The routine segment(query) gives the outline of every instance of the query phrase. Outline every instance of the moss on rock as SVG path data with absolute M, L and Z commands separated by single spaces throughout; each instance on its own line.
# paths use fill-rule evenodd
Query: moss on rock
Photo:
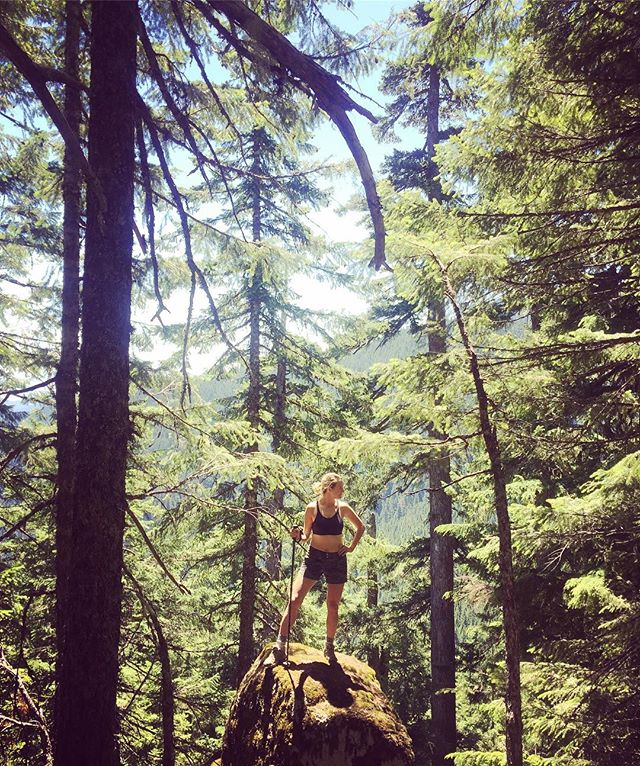
M 224 736 L 222 766 L 408 766 L 413 763 L 413 754 L 408 734 L 380 688 L 373 670 L 367 665 L 347 655 L 337 654 L 337 663 L 329 664 L 320 652 L 301 644 L 291 644 L 288 667 L 270 664 L 270 647 L 265 648 L 249 670 L 242 682 L 230 713 Z

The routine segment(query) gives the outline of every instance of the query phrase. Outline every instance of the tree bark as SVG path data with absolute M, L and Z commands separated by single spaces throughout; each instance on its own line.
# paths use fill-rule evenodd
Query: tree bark
M 175 766 L 175 747 L 174 726 L 175 710 L 174 691 L 170 656 L 167 642 L 159 620 L 152 608 L 149 613 L 157 639 L 157 643 L 161 666 L 161 702 L 163 743 L 162 766 Z
M 155 637 L 161 666 L 160 693 L 160 700 L 163 742 L 162 759 L 162 766 L 175 766 L 175 697 L 170 653 L 168 644 L 155 606 L 146 596 L 142 587 L 127 567 L 123 564 L 123 570 L 134 588 L 150 627 Z
M 281 350 L 278 351 L 275 381 L 272 444 L 272 449 L 275 454 L 279 453 L 282 443 L 282 439 L 286 426 L 286 389 L 287 367 L 286 360 Z M 266 559 L 267 574 L 273 580 L 280 579 L 282 571 L 281 565 L 282 551 L 282 544 L 279 535 L 269 540 Z M 279 488 L 273 491 L 273 512 L 279 517 L 283 517 L 285 489 Z M 283 324 L 282 328 L 283 334 L 285 329 Z
M 374 610 L 378 605 L 379 590 L 377 570 L 375 566 L 370 563 L 368 568 L 367 577 L 367 607 Z M 376 516 L 374 512 L 370 512 L 368 520 L 368 524 L 367 535 L 371 540 L 375 540 L 377 536 Z
M 445 757 L 456 750 L 455 655 L 455 638 L 454 605 L 452 594 L 454 582 L 453 561 L 453 539 L 436 531 L 439 525 L 451 523 L 452 515 L 451 500 L 442 487 L 450 481 L 450 457 L 446 454 L 432 460 L 430 468 L 430 511 L 429 516 L 430 550 L 431 615 L 430 626 L 431 662 L 431 706 L 433 741 L 433 766 L 446 766 L 449 762 Z
M 434 163 L 435 153 L 435 149 L 438 142 L 439 134 L 439 117 L 440 95 L 440 78 L 438 66 L 431 65 L 429 71 L 429 85 L 427 95 L 427 119 L 426 152 L 430 161 Z
M 89 184 L 87 195 L 87 220 L 83 293 L 76 473 L 72 551 L 72 576 L 69 582 L 65 658 L 59 683 L 59 715 L 55 756 L 57 766 L 118 766 L 116 701 L 122 584 L 122 549 L 125 511 L 125 477 L 129 423 L 128 393 L 134 162 L 134 100 L 136 69 L 136 5 L 132 2 L 113 0 L 92 3 L 91 79 L 89 133 L 89 162 L 102 190 L 102 201 L 93 182 Z
M 456 750 L 455 655 L 455 637 L 454 604 L 452 596 L 454 579 L 452 538 L 435 531 L 439 525 L 452 523 L 452 500 L 442 488 L 450 482 L 450 459 L 448 453 L 444 453 L 431 461 L 429 470 L 430 484 L 429 502 L 430 566 L 430 599 L 431 615 L 430 626 L 431 704 L 433 751 L 433 766 L 446 766 L 449 762 L 445 757 Z M 431 65 L 429 72 L 429 87 L 427 97 L 427 124 L 426 151 L 431 164 L 435 168 L 435 150 L 439 136 L 440 79 L 438 66 Z M 431 355 L 446 353 L 445 318 L 444 299 L 435 298 L 429 303 L 430 318 L 434 325 L 428 335 L 428 347 Z M 443 200 L 439 182 L 434 178 L 430 186 L 432 199 Z M 444 439 L 445 435 L 433 432 L 433 437 Z
M 56 676 L 59 680 L 64 657 L 64 643 L 67 591 L 70 573 L 75 463 L 75 447 L 77 416 L 76 403 L 80 306 L 80 248 L 81 170 L 73 153 L 65 145 L 63 179 L 63 267 L 61 345 L 60 359 L 56 376 L 57 462 L 56 529 Z M 81 6 L 78 2 L 67 1 L 65 8 L 66 18 L 65 41 L 65 73 L 78 80 Z M 81 117 L 81 96 L 79 88 L 66 84 L 64 98 L 64 113 L 71 131 L 79 140 Z M 59 716 L 54 712 L 54 723 Z
M 242 679 L 252 663 L 254 654 L 254 631 L 256 587 L 257 527 L 257 512 L 258 498 L 257 485 L 255 481 L 245 489 L 244 536 L 240 618 L 238 662 L 238 682 Z M 260 382 L 261 368 L 260 364 L 261 314 L 263 288 L 262 284 L 263 276 L 262 267 L 259 262 L 255 268 L 248 291 L 250 336 L 249 357 L 249 385 L 247 393 L 247 417 L 252 427 L 257 430 L 259 426 L 260 410 Z M 253 133 L 253 161 L 252 166 L 254 173 L 252 196 L 252 235 L 254 243 L 261 240 L 261 216 L 260 153 L 257 131 Z M 255 444 L 250 444 L 246 452 L 255 452 L 259 447 Z
M 388 678 L 387 651 L 384 646 L 380 646 L 372 641 L 367 648 L 367 662 L 375 671 L 382 688 L 386 690 Z M 370 563 L 367 572 L 367 607 L 371 610 L 377 609 L 379 601 L 379 584 L 377 570 L 374 564 Z M 375 540 L 377 536 L 376 514 L 371 512 L 368 518 L 367 529 L 367 535 L 370 539 Z
M 522 766 L 523 758 L 520 668 L 520 645 L 518 619 L 515 597 L 513 570 L 511 533 L 505 473 L 497 433 L 489 411 L 489 400 L 486 393 L 477 355 L 468 335 L 464 318 L 446 270 L 442 263 L 434 256 L 443 276 L 445 291 L 453 307 L 461 337 L 468 357 L 477 397 L 482 434 L 489 460 L 494 489 L 494 497 L 499 539 L 499 566 L 505 639 L 507 676 L 506 705 L 506 742 L 507 766 Z

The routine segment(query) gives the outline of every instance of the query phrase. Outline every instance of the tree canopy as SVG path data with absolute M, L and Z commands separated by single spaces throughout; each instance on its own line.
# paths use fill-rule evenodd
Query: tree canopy
M 262 647 L 273 640 L 289 595 L 290 526 L 300 522 L 318 476 L 336 470 L 368 532 L 350 556 L 336 644 L 370 664 L 412 737 L 417 763 L 435 766 L 608 766 L 640 758 L 637 675 L 640 670 L 640 460 L 639 188 L 640 6 L 634 2 L 437 0 L 394 6 L 384 23 L 361 24 L 368 1 L 96 0 L 92 2 L 11 0 L 0 4 L 0 751 L 8 765 L 210 765 L 220 754 L 225 722 L 241 678 Z M 310 593 L 294 629 L 294 638 L 317 646 L 324 636 L 324 593 Z M 366 237 L 352 243 L 335 209 L 336 200 L 366 227 Z M 339 158 L 317 139 L 326 120 L 344 149 Z

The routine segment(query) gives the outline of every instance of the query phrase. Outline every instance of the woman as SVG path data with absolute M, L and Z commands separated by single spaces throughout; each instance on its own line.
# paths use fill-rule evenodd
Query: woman
M 299 542 L 310 540 L 310 546 L 293 588 L 292 598 L 283 615 L 273 652 L 276 662 L 283 662 L 285 655 L 285 646 L 290 627 L 295 621 L 304 598 L 324 573 L 327 584 L 327 615 L 324 654 L 330 662 L 335 661 L 334 639 L 338 621 L 338 611 L 344 585 L 347 580 L 347 554 L 353 551 L 364 533 L 364 524 L 347 503 L 340 502 L 344 489 L 342 480 L 337 473 L 326 473 L 314 487 L 317 494 L 316 500 L 308 504 L 305 513 L 303 529 L 291 527 L 290 536 Z M 344 519 L 355 527 L 355 534 L 349 545 L 345 545 L 343 538 Z

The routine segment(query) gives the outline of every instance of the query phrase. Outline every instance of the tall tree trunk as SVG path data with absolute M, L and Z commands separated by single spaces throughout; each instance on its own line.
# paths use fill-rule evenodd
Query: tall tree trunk
M 386 648 L 372 641 L 367 648 L 367 662 L 370 667 L 374 669 L 383 688 L 385 688 L 388 680 L 387 653 Z M 367 573 L 367 607 L 371 610 L 376 610 L 379 602 L 379 584 L 377 570 L 375 563 L 369 563 Z M 367 535 L 370 539 L 375 540 L 377 536 L 376 514 L 371 512 L 367 521 Z
M 272 444 L 272 449 L 275 454 L 279 454 L 286 425 L 286 385 L 287 367 L 283 352 L 279 349 L 278 354 L 275 381 Z M 282 545 L 278 529 L 278 535 L 269 540 L 266 560 L 267 574 L 273 580 L 281 578 Z M 274 512 L 279 518 L 283 517 L 284 507 L 284 489 L 278 488 L 274 490 L 272 506 Z M 283 324 L 282 330 L 284 334 L 285 329 Z
M 155 606 L 147 597 L 142 587 L 125 564 L 123 570 L 133 587 L 136 593 L 155 639 L 161 666 L 160 691 L 160 702 L 162 725 L 163 748 L 162 753 L 162 766 L 175 766 L 175 700 L 171 661 L 168 644 Z
M 242 575 L 238 664 L 238 681 L 242 679 L 252 663 L 254 654 L 254 630 L 256 586 L 257 524 L 258 488 L 255 482 L 245 489 L 245 502 Z M 260 366 L 259 350 L 260 338 L 260 312 L 261 268 L 257 266 L 249 291 L 250 320 L 249 387 L 247 399 L 248 419 L 252 426 L 257 428 L 259 416 L 259 396 Z M 247 452 L 258 451 L 255 444 L 248 447 Z
M 439 139 L 439 117 L 440 95 L 440 80 L 439 69 L 436 65 L 431 65 L 429 71 L 429 81 L 427 97 L 427 116 L 426 153 L 431 163 L 435 162 L 435 149 Z M 440 185 L 434 181 L 434 185 L 436 192 L 428 196 L 433 197 L 441 198 Z
M 60 359 L 56 378 L 57 462 L 56 529 L 56 676 L 59 680 L 64 657 L 64 643 L 67 591 L 70 574 L 77 413 L 76 404 L 80 302 L 79 276 L 80 262 L 80 234 L 81 170 L 72 154 L 65 147 L 63 178 L 63 269 L 61 346 Z M 67 1 L 65 8 L 66 19 L 65 42 L 65 72 L 78 80 L 81 5 L 77 2 Z M 81 118 L 81 97 L 79 89 L 66 84 L 64 99 L 64 113 L 71 131 L 79 138 Z M 54 712 L 54 724 L 59 716 Z
M 379 590 L 377 570 L 374 564 L 370 563 L 368 567 L 367 576 L 367 608 L 374 609 L 378 607 Z M 367 525 L 367 536 L 372 540 L 377 539 L 377 531 L 376 516 L 374 512 L 370 512 Z
M 254 631 L 256 588 L 257 521 L 258 489 L 255 480 L 245 491 L 244 537 L 240 616 L 238 664 L 238 681 L 242 679 L 252 663 L 254 654 Z M 259 426 L 260 408 L 260 350 L 261 334 L 262 282 L 263 276 L 262 267 L 259 262 L 255 268 L 248 291 L 250 336 L 249 347 L 249 385 L 247 395 L 247 416 L 252 427 L 257 430 Z M 253 139 L 253 162 L 252 166 L 254 173 L 252 209 L 252 234 L 254 243 L 261 240 L 261 193 L 259 176 L 260 172 L 260 153 L 256 130 Z M 254 452 L 259 449 L 255 443 L 248 447 L 247 452 Z
M 430 478 L 429 511 L 431 607 L 430 634 L 431 656 L 431 707 L 433 746 L 432 766 L 447 766 L 446 755 L 456 750 L 455 659 L 455 638 L 454 605 L 452 596 L 454 576 L 453 569 L 453 541 L 450 536 L 442 535 L 436 531 L 439 525 L 452 523 L 452 500 L 442 488 L 450 482 L 450 459 L 448 453 L 444 453 L 431 461 L 429 472 Z M 432 166 L 435 161 L 435 151 L 439 134 L 440 78 L 437 66 L 430 66 L 429 87 L 427 99 L 427 132 L 426 151 Z M 431 355 L 446 353 L 444 300 L 436 298 L 429 303 L 430 317 L 435 326 L 429 333 L 428 346 Z M 442 196 L 439 182 L 434 179 L 432 183 L 430 197 L 441 202 Z M 433 433 L 436 438 L 445 435 Z
M 161 663 L 161 702 L 163 743 L 162 766 L 175 766 L 175 748 L 174 725 L 175 710 L 174 691 L 170 656 L 167 642 L 159 620 L 155 612 L 150 612 L 151 618 L 157 638 L 159 655 Z
M 446 766 L 449 762 L 444 756 L 456 750 L 455 657 L 455 635 L 453 591 L 453 541 L 451 537 L 437 532 L 437 527 L 451 522 L 452 515 L 451 500 L 442 487 L 450 481 L 449 456 L 445 454 L 431 461 L 430 470 L 430 510 L 429 519 L 430 541 L 430 576 L 431 590 L 430 595 L 431 609 L 430 632 L 431 656 L 431 706 L 433 741 L 433 765 Z
M 482 434 L 489 460 L 494 489 L 494 500 L 498 526 L 499 546 L 499 565 L 505 639 L 507 676 L 506 705 L 506 746 L 508 766 L 522 766 L 523 758 L 520 668 L 520 645 L 518 619 L 514 586 L 511 532 L 505 476 L 500 447 L 495 426 L 491 419 L 488 400 L 477 355 L 468 335 L 464 318 L 446 270 L 442 263 L 436 259 L 443 276 L 445 291 L 453 307 L 461 337 L 467 354 L 476 392 Z
M 87 194 L 87 220 L 83 293 L 76 473 L 72 549 L 72 576 L 69 581 L 65 658 L 59 684 L 59 716 L 55 756 L 57 766 L 118 766 L 116 699 L 122 587 L 121 579 L 125 500 L 125 476 L 129 427 L 128 389 L 134 169 L 134 100 L 136 69 L 136 4 L 128 1 L 112 0 L 92 3 L 91 82 L 89 132 L 89 161 L 98 184 L 90 182 Z

